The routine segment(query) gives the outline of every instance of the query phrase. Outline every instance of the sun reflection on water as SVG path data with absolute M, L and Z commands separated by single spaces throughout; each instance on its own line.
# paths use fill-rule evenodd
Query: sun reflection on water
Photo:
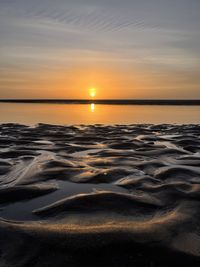
M 95 104 L 93 103 L 92 102 L 90 106 L 91 112 L 95 112 Z

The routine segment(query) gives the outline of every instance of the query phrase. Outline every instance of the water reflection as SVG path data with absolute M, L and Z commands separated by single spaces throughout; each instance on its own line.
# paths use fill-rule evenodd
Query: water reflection
M 91 112 L 95 112 L 95 104 L 93 102 L 90 106 Z
M 114 124 L 149 123 L 191 123 L 200 123 L 200 110 L 199 106 L 159 106 L 115 105 L 99 105 L 92 103 L 88 105 L 74 104 L 42 104 L 0 103 L 0 123 L 7 122 L 19 123 L 33 125 L 38 123 L 63 124 L 93 124 L 97 123 L 106 124 Z

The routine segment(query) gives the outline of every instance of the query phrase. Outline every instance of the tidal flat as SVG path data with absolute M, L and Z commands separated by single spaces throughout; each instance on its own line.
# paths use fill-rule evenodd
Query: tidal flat
M 200 262 L 200 125 L 196 124 L 179 125 L 165 124 L 101 125 L 74 125 L 68 126 L 45 124 L 30 126 L 12 123 L 0 124 L 0 266 L 141 266 L 158 267 L 166 266 L 199 266 Z

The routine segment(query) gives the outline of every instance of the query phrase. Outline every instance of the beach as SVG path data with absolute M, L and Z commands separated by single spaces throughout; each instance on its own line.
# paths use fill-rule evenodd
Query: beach
M 0 252 L 0 266 L 152 266 L 199 266 L 200 262 L 200 137 L 200 125 L 196 124 L 179 125 L 171 124 L 93 125 L 64 125 L 40 124 L 29 126 L 13 123 L 5 123 L 0 125 L 0 238 L 1 245 Z
M 107 0 L 103 1 L 93 0 L 33 0 L 5 0 L 0 2 L 0 219 L 0 267 L 200 267 L 200 59 L 200 36 L 199 32 L 200 18 L 200 1 L 196 0 Z

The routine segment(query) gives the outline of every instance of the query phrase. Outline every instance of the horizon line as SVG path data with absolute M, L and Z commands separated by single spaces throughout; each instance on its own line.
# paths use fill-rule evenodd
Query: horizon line
M 35 99 L 26 98 L 24 99 L 0 99 L 0 103 L 28 103 L 55 104 L 93 104 L 103 104 L 122 105 L 200 105 L 200 99 L 46 99 L 42 98 L 42 99 L 37 98 Z

